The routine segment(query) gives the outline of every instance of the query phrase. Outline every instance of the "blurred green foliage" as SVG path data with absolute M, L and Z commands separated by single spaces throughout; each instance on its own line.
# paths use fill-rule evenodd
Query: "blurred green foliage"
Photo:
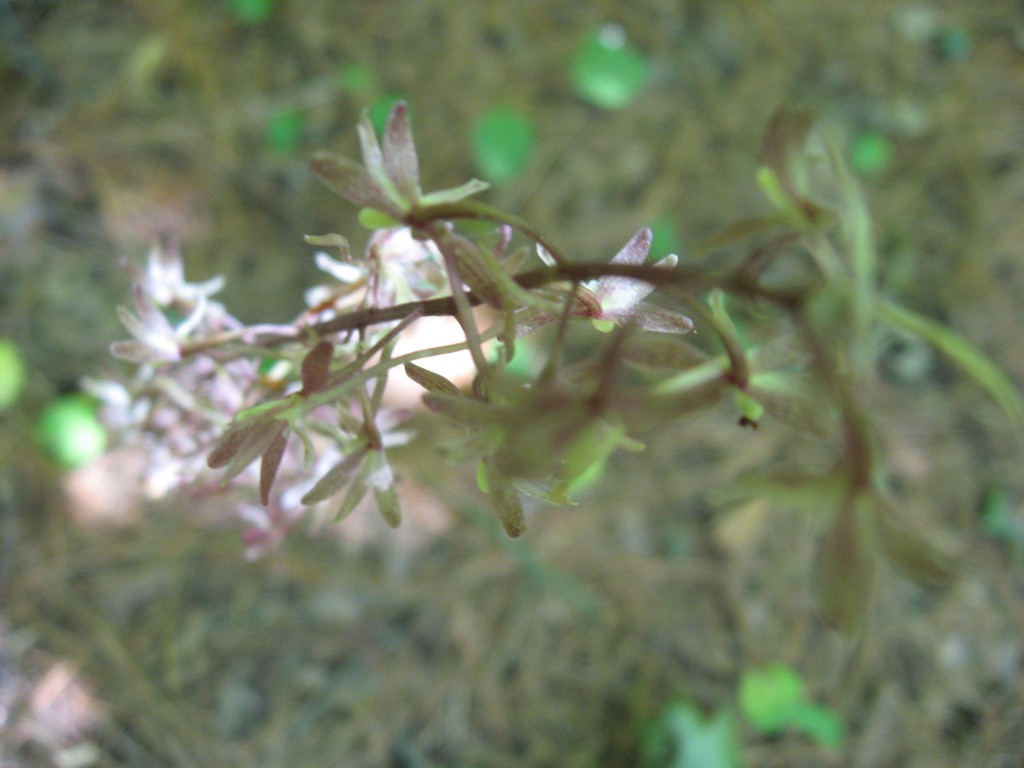
M 231 9 L 236 17 L 242 22 L 248 24 L 261 24 L 269 19 L 274 10 L 275 0 L 231 0 L 230 5 Z
M 734 718 L 728 710 L 720 710 L 706 717 L 701 712 L 696 706 L 688 702 L 678 702 L 668 707 L 646 733 L 642 751 L 644 768 L 737 768 L 741 765 L 739 740 Z
M 940 31 L 936 39 L 939 52 L 943 59 L 952 62 L 960 62 L 966 60 L 971 54 L 971 42 L 970 37 L 964 28 L 957 26 L 950 26 Z
M 649 260 L 657 260 L 673 253 L 680 255 L 683 249 L 684 243 L 675 218 L 668 214 L 660 214 L 651 225 L 653 235 Z
M 371 68 L 358 64 L 351 64 L 342 68 L 338 74 L 338 84 L 344 91 L 354 93 L 361 93 L 371 90 L 374 86 L 376 82 L 375 74 Z
M 1019 557 L 1024 551 L 1024 519 L 1013 502 L 1007 488 L 997 485 L 987 491 L 982 502 L 981 510 L 982 524 L 985 531 L 992 539 L 1006 545 L 1015 557 Z
M 615 25 L 608 25 L 584 38 L 571 63 L 571 79 L 577 94 L 586 101 L 596 106 L 611 110 L 623 108 L 633 101 L 649 80 L 650 66 L 647 58 L 628 45 L 623 31 Z
M 508 107 L 498 107 L 485 113 L 474 123 L 472 135 L 472 146 L 475 165 L 486 180 L 498 184 L 502 184 L 513 180 L 523 172 L 532 158 L 536 140 L 533 124 L 527 116 L 515 109 Z
M 854 138 L 850 150 L 850 164 L 857 173 L 863 176 L 877 176 L 888 170 L 892 159 L 892 145 L 885 135 L 877 131 L 865 131 Z
M 20 350 L 15 343 L 7 339 L 0 338 L 0 411 L 8 409 L 18 400 L 25 386 L 27 375 L 26 366 Z
M 300 145 L 305 127 L 305 118 L 302 113 L 295 111 L 284 111 L 273 116 L 267 125 L 266 138 L 269 148 L 278 153 L 285 154 L 292 152 Z
M 832 749 L 838 748 L 842 742 L 843 731 L 842 724 L 832 711 L 807 699 L 804 680 L 797 671 L 781 663 L 775 663 L 760 669 L 747 669 L 741 677 L 739 689 L 739 701 L 742 712 L 751 725 L 761 733 L 772 734 L 791 729 L 806 735 L 822 746 Z
M 106 448 L 106 433 L 98 419 L 94 402 L 81 395 L 76 394 L 59 397 L 44 408 L 35 427 L 37 438 L 46 451 L 61 465 L 66 468 L 78 467 L 100 456 Z

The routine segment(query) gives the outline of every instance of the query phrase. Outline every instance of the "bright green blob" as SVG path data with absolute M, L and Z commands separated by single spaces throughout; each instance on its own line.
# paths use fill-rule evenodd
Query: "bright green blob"
M 258 24 L 266 21 L 270 16 L 274 7 L 274 0 L 231 0 L 230 4 L 232 10 L 237 18 L 244 23 L 249 24 Z
M 614 25 L 609 25 L 584 39 L 571 64 L 571 77 L 573 85 L 579 96 L 591 104 L 606 109 L 619 109 L 629 104 L 649 80 L 650 66 L 647 58 L 630 47 L 626 42 L 622 29 Z
M 752 424 L 758 424 L 763 417 L 765 410 L 763 404 L 747 392 L 738 388 L 734 388 L 733 393 L 738 408 L 743 418 Z
M 529 119 L 517 110 L 506 107 L 499 107 L 488 112 L 477 120 L 473 128 L 472 145 L 475 164 L 483 176 L 492 182 L 499 184 L 511 181 L 521 173 L 529 163 L 535 146 L 535 132 Z
M 655 219 L 651 227 L 653 234 L 649 258 L 656 260 L 671 254 L 680 255 L 683 249 L 683 241 L 674 218 L 666 213 Z
M 517 339 L 514 346 L 514 354 L 511 359 L 507 361 L 504 368 L 505 372 L 515 378 L 522 380 L 530 380 L 539 370 L 541 363 L 538 358 L 537 354 L 536 342 L 526 337 L 521 339 Z M 507 349 L 503 343 L 499 342 L 493 346 L 489 352 L 488 358 L 492 362 L 502 361 L 507 353 Z
M 360 209 L 358 216 L 358 220 L 363 227 L 370 230 L 382 229 L 395 226 L 398 222 L 393 218 L 384 212 L 368 207 Z
M 106 447 L 106 432 L 97 419 L 95 407 L 88 399 L 78 395 L 68 395 L 55 400 L 44 409 L 36 425 L 37 438 L 46 450 L 64 467 L 71 468 L 80 466 L 100 456 Z
M 18 346 L 9 340 L 0 338 L 0 411 L 6 410 L 18 400 L 25 386 L 27 375 L 27 371 L 25 363 Z
M 305 126 L 305 118 L 301 113 L 293 111 L 285 111 L 273 116 L 267 126 L 266 133 L 267 144 L 273 151 L 284 154 L 290 153 L 298 147 L 301 141 Z
M 803 733 L 822 746 L 833 748 L 840 746 L 843 736 L 842 724 L 832 711 L 807 699 L 804 681 L 797 671 L 781 663 L 774 663 L 763 668 L 745 671 L 740 681 L 739 700 L 741 710 L 752 726 L 760 732 L 769 734 L 791 729 Z
M 850 162 L 855 171 L 864 176 L 876 176 L 885 172 L 889 167 L 892 157 L 892 147 L 887 137 L 879 132 L 875 131 L 867 131 L 855 137 L 850 150 Z
M 338 74 L 338 84 L 345 91 L 353 93 L 357 93 L 367 91 L 372 88 L 375 82 L 375 75 L 371 69 L 359 64 L 351 64 L 341 69 Z

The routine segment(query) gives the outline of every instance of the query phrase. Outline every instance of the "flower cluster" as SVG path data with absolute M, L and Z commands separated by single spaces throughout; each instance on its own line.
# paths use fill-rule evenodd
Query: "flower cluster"
M 864 399 L 871 373 L 865 348 L 881 320 L 934 342 L 981 381 L 1016 419 L 1024 414 L 1021 398 L 997 369 L 949 332 L 876 296 L 862 200 L 835 147 L 824 153 L 832 175 L 827 196 L 817 198 L 809 170 L 810 122 L 786 115 L 772 123 L 759 178 L 777 212 L 730 229 L 718 244 L 734 245 L 758 234 L 766 239 L 725 269 L 683 269 L 674 255 L 647 264 L 653 233 L 642 228 L 605 264 L 569 259 L 521 220 L 469 198 L 487 187 L 476 179 L 453 189 L 423 193 L 407 108 L 397 104 L 379 141 L 367 116 L 358 124 L 363 163 L 326 153 L 315 154 L 311 168 L 328 187 L 361 208 L 360 222 L 371 231 L 361 256 L 354 256 L 346 238 L 336 234 L 306 237 L 309 244 L 338 251 L 313 256 L 330 281 L 306 291 L 307 309 L 289 325 L 244 325 L 212 299 L 224 282 L 187 283 L 176 244 L 161 242 L 134 276 L 132 308 L 119 311 L 131 338 L 111 345 L 112 354 L 137 366 L 129 383 L 93 382 L 91 388 L 105 403 L 109 423 L 150 453 L 148 484 L 152 493 L 229 483 L 243 489 L 246 552 L 256 557 L 276 545 L 314 508 L 316 518 L 336 520 L 371 502 L 391 527 L 402 521 L 390 447 L 410 439 L 403 412 L 386 405 L 385 384 L 396 367 L 424 389 L 425 406 L 462 435 L 447 457 L 474 462 L 479 486 L 510 536 L 526 531 L 522 493 L 556 504 L 572 503 L 619 450 L 641 451 L 643 432 L 714 404 L 729 393 L 744 427 L 772 417 L 840 445 L 835 472 L 808 495 L 820 500 L 838 495 L 840 510 L 823 542 L 822 607 L 839 626 L 854 629 L 867 601 L 842 585 L 867 583 L 868 546 L 876 536 L 889 557 L 936 578 L 943 570 L 940 557 L 911 557 L 916 542 L 875 485 L 883 474 Z M 398 337 L 427 314 L 455 317 L 464 334 L 458 343 L 396 352 Z M 754 305 L 776 330 L 777 341 L 751 347 L 727 308 L 727 299 Z M 476 369 L 472 385 L 463 388 L 418 361 L 467 350 Z M 809 273 L 781 283 L 772 267 L 795 249 L 803 249 Z M 515 340 L 529 334 L 536 339 L 525 379 Z M 691 314 L 708 327 L 701 347 L 683 338 L 695 328 Z M 463 226 L 466 220 L 490 222 L 491 232 Z
M 113 356 L 137 365 L 134 376 L 126 381 L 88 380 L 85 387 L 103 403 L 103 417 L 125 442 L 142 446 L 147 453 L 146 490 L 157 497 L 186 486 L 206 485 L 212 478 L 205 469 L 205 455 L 231 414 L 245 406 L 258 379 L 258 363 L 247 355 L 226 359 L 186 353 L 192 344 L 238 334 L 244 326 L 211 297 L 224 286 L 220 277 L 200 284 L 185 281 L 181 255 L 176 242 L 165 240 L 152 247 L 144 269 L 133 269 L 134 311 L 119 307 L 121 319 L 133 338 L 110 345 Z

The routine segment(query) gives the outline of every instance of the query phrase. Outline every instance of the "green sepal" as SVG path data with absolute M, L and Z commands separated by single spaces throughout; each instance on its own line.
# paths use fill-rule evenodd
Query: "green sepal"
M 358 218 L 360 225 L 369 230 L 385 229 L 401 225 L 398 221 L 386 213 L 374 208 L 364 207 L 359 211 Z

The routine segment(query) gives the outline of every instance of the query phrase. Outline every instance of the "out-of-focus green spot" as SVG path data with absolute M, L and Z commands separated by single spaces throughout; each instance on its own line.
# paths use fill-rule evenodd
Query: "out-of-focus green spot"
M 1011 501 L 1008 491 L 1004 487 L 994 486 L 987 491 L 982 502 L 981 512 L 983 527 L 988 536 L 997 541 L 1007 545 L 1016 552 L 1024 552 L 1024 516 L 1018 513 Z
M 739 696 L 741 710 L 752 726 L 762 733 L 771 734 L 790 728 L 806 735 L 822 746 L 833 749 L 841 745 L 843 733 L 842 724 L 831 710 L 807 700 L 804 681 L 797 671 L 781 663 L 775 663 L 761 669 L 746 670 L 740 679 Z
M 648 730 L 643 741 L 641 765 L 645 768 L 737 768 L 741 765 L 740 756 L 740 745 L 733 716 L 725 709 L 706 717 L 692 704 L 683 702 L 669 706 Z
M 492 182 L 499 184 L 511 181 L 525 169 L 531 159 L 535 143 L 535 132 L 529 119 L 519 111 L 508 107 L 498 107 L 488 112 L 478 119 L 473 128 L 472 145 L 475 164 L 483 176 Z
M 167 38 L 157 33 L 143 38 L 128 57 L 125 69 L 127 79 L 133 89 L 139 93 L 144 93 L 153 88 L 157 77 L 168 57 L 168 45 Z
M 305 126 L 305 119 L 302 113 L 294 111 L 287 111 L 276 114 L 272 117 L 267 126 L 266 133 L 267 144 L 273 151 L 284 154 L 289 153 L 296 149 L 300 144 Z
M 739 410 L 744 419 L 749 423 L 754 425 L 758 424 L 764 415 L 765 409 L 763 404 L 747 392 L 734 387 L 733 392 L 736 403 Z
M 796 705 L 805 700 L 805 687 L 802 677 L 794 669 L 776 662 L 762 669 L 749 669 L 744 672 L 740 681 L 739 699 L 741 708 L 745 716 L 755 728 L 763 732 L 771 732 L 786 724 L 789 711 Z
M 850 150 L 850 164 L 856 172 L 863 176 L 876 176 L 885 172 L 889 167 L 892 157 L 892 147 L 887 137 L 878 131 L 865 131 L 857 136 L 853 141 Z
M 358 222 L 365 228 L 369 230 L 381 229 L 395 226 L 397 223 L 394 218 L 383 212 L 373 208 L 366 207 L 361 209 L 358 214 Z
M 482 493 L 487 494 L 490 488 L 490 484 L 487 466 L 484 460 L 482 459 L 478 462 L 476 478 L 478 488 Z
M 37 438 L 45 449 L 64 467 L 71 468 L 80 466 L 100 456 L 106 447 L 106 432 L 97 419 L 95 406 L 86 398 L 80 395 L 68 395 L 53 401 L 42 411 L 36 426 Z
M 683 242 L 674 218 L 664 213 L 655 219 L 651 227 L 653 234 L 649 258 L 657 260 L 671 254 L 680 255 L 683 248 Z
M 573 58 L 570 71 L 572 83 L 579 96 L 591 104 L 606 109 L 619 109 L 629 104 L 649 80 L 650 66 L 647 58 L 628 45 L 622 28 L 611 24 L 585 38 Z
M 566 496 L 573 499 L 579 498 L 582 493 L 598 484 L 606 474 L 607 459 L 602 459 L 592 463 L 584 469 L 565 486 L 564 491 Z
M 538 369 L 537 353 L 535 343 L 529 337 L 516 340 L 515 345 L 515 353 L 505 366 L 505 371 L 515 378 L 522 380 L 529 380 L 537 373 Z M 498 344 L 493 349 L 489 358 L 493 361 L 499 360 L 504 353 L 503 345 Z
M 230 0 L 230 6 L 235 16 L 242 22 L 248 24 L 257 24 L 265 22 L 273 12 L 274 4 L 274 0 Z
M 338 84 L 344 91 L 352 93 L 358 93 L 370 90 L 374 86 L 375 80 L 375 76 L 373 70 L 365 66 L 358 64 L 351 64 L 341 69 L 338 74 Z
M 261 383 L 268 387 L 275 388 L 283 385 L 287 377 L 291 372 L 294 366 L 292 362 L 284 359 L 268 358 L 262 359 L 258 368 Z
M 968 33 L 962 27 L 952 26 L 940 31 L 936 38 L 936 43 L 940 55 L 945 61 L 958 62 L 966 60 L 969 56 L 971 51 L 971 42 Z
M 394 92 L 390 92 L 383 95 L 378 98 L 370 105 L 369 110 L 370 118 L 376 132 L 379 135 L 383 134 L 391 110 L 397 102 L 402 101 L 409 103 L 409 99 L 403 95 Z M 409 120 L 413 121 L 413 110 L 411 104 L 409 106 Z
M 6 410 L 18 400 L 25 386 L 27 375 L 27 371 L 25 363 L 19 348 L 15 343 L 7 339 L 0 338 L 0 411 Z

